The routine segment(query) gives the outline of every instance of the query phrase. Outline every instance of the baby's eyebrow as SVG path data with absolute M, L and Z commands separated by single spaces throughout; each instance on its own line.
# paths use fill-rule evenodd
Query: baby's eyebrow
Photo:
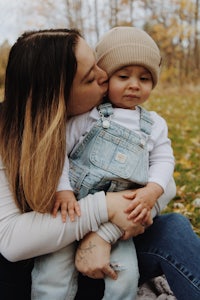
M 147 75 L 151 75 L 151 72 L 148 70 L 144 70 L 142 73 L 142 74 Z

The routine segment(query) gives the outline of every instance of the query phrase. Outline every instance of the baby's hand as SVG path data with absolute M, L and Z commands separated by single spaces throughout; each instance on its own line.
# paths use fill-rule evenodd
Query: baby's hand
M 139 188 L 131 193 L 125 194 L 124 197 L 132 200 L 126 211 L 126 213 L 130 213 L 128 217 L 128 219 L 132 219 L 132 220 L 137 223 L 138 221 L 139 223 L 145 220 L 149 215 L 150 210 L 151 210 L 149 198 L 149 195 L 146 193 L 145 188 Z
M 53 210 L 52 214 L 55 218 L 60 207 L 61 212 L 61 215 L 63 222 L 66 222 L 67 214 L 69 215 L 71 221 L 73 222 L 75 219 L 75 215 L 79 216 L 81 215 L 80 208 L 79 204 L 74 195 L 73 191 L 69 190 L 64 191 L 56 192 L 56 199 Z
M 134 222 L 148 223 L 152 207 L 154 206 L 157 200 L 163 192 L 163 190 L 158 184 L 154 183 L 149 183 L 144 187 L 140 188 L 129 193 L 124 195 L 125 198 L 133 200 L 128 207 L 125 212 L 130 213 L 128 217 L 128 219 L 133 219 Z

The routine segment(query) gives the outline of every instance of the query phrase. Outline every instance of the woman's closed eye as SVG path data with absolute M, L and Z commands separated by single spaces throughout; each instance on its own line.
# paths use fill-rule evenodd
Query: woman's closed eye
M 94 71 L 93 70 L 89 73 L 91 74 L 88 74 L 86 81 L 86 84 L 90 84 L 94 82 L 96 80 L 96 76 L 94 75 L 96 75 Z
M 89 84 L 94 82 L 95 81 L 95 77 L 93 75 L 93 77 L 88 79 L 87 82 Z

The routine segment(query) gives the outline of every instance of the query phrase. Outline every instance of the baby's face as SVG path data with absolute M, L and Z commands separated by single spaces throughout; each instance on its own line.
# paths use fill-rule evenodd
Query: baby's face
M 141 66 L 133 65 L 129 66 L 126 66 L 117 71 L 110 77 L 109 82 L 109 86 L 108 95 L 110 100 L 116 108 L 117 107 L 129 109 L 135 109 L 135 106 L 139 105 L 145 102 L 148 98 L 152 90 L 153 86 L 153 82 L 151 74 L 147 69 Z

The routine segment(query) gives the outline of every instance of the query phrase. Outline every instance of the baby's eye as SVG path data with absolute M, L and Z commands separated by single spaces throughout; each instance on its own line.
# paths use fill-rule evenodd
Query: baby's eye
M 129 77 L 127 75 L 119 74 L 118 77 L 122 79 L 125 79 Z
M 141 76 L 140 80 L 141 79 L 143 81 L 148 81 L 152 79 L 150 78 L 145 76 Z

